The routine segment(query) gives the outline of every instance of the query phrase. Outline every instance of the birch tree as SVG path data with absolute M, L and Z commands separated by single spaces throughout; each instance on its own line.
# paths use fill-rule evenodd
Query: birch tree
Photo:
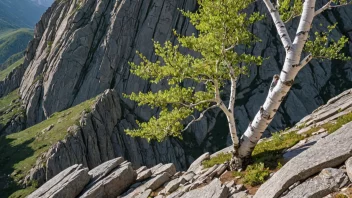
M 265 103 L 260 108 L 253 121 L 249 125 L 243 136 L 239 139 L 237 135 L 234 111 L 236 95 L 236 88 L 238 77 L 247 75 L 249 66 L 262 64 L 263 58 L 244 53 L 238 53 L 243 46 L 249 46 L 254 42 L 261 42 L 258 38 L 250 32 L 250 27 L 256 22 L 260 20 L 265 16 L 257 12 L 249 14 L 244 11 L 255 0 L 199 0 L 199 9 L 194 13 L 181 11 L 184 16 L 188 17 L 198 31 L 198 35 L 185 36 L 175 33 L 178 44 L 174 45 L 169 41 L 162 44 L 154 42 L 156 61 L 151 61 L 142 54 L 138 53 L 141 59 L 140 64 L 130 63 L 132 73 L 153 83 L 167 82 L 167 88 L 158 92 L 134 93 L 125 96 L 141 105 L 148 105 L 154 108 L 159 108 L 159 113 L 146 122 L 137 122 L 139 128 L 125 131 L 130 135 L 161 141 L 168 136 L 182 138 L 182 132 L 188 129 L 191 124 L 201 120 L 208 111 L 215 108 L 221 109 L 226 116 L 233 146 L 233 157 L 231 163 L 231 169 L 242 169 L 243 161 L 248 159 L 261 136 L 268 126 L 291 87 L 298 72 L 314 58 L 339 59 L 346 60 L 347 58 L 340 52 L 348 40 L 345 36 L 336 41 L 329 39 L 329 32 L 333 30 L 334 26 L 327 27 L 327 31 L 309 35 L 314 17 L 326 10 L 348 4 L 348 1 L 330 1 L 320 9 L 315 8 L 316 0 L 305 0 L 303 4 L 301 0 L 279 0 L 274 3 L 269 0 L 263 0 L 275 25 L 278 35 L 286 52 L 286 56 L 281 73 L 274 76 Z M 292 42 L 284 23 L 297 17 L 300 17 L 295 37 Z M 196 57 L 179 52 L 183 48 L 187 48 L 200 54 Z M 230 98 L 224 98 L 222 92 L 227 82 L 230 86 Z M 184 86 L 187 81 L 193 81 L 194 86 Z
M 330 9 L 351 4 L 345 0 L 341 1 L 335 0 L 328 1 L 323 7 L 316 9 L 316 0 L 305 0 L 303 4 L 301 0 L 277 0 L 275 7 L 270 0 L 263 0 L 268 10 L 277 30 L 278 35 L 285 50 L 286 54 L 285 60 L 280 75 L 274 75 L 268 95 L 263 105 L 257 113 L 245 132 L 241 139 L 241 146 L 239 147 L 238 156 L 241 159 L 249 158 L 254 148 L 274 116 L 293 84 L 298 72 L 314 58 L 325 59 L 332 59 L 349 60 L 341 51 L 348 40 L 344 35 L 337 41 L 329 39 L 329 33 L 335 28 L 336 24 L 328 27 L 326 32 L 317 32 L 313 35 L 309 35 L 312 27 L 314 18 L 323 12 Z M 284 21 L 288 21 L 296 17 L 300 17 L 296 33 L 292 41 L 286 27 Z

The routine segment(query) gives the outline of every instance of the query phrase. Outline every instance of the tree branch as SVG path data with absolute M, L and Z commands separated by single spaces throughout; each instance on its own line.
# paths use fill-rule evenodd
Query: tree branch
M 263 0 L 267 7 L 270 13 L 272 18 L 275 25 L 280 38 L 286 51 L 286 52 L 290 50 L 292 46 L 292 42 L 289 36 L 288 32 L 284 23 L 280 17 L 278 10 L 277 10 L 271 2 L 270 0 Z
M 234 71 L 232 67 L 230 66 L 229 65 L 230 69 L 231 81 L 230 97 L 228 109 L 232 114 L 234 111 L 235 100 L 236 92 L 237 79 L 234 75 Z
M 352 3 L 348 3 L 337 5 L 331 5 L 332 1 L 332 0 L 329 1 L 329 2 L 324 5 L 324 6 L 319 9 L 315 11 L 315 16 L 319 15 L 320 14 L 326 10 L 328 9 L 341 7 L 343 6 L 345 6 Z
M 201 115 L 197 118 L 195 118 L 190 122 L 188 123 L 186 127 L 182 130 L 182 132 L 186 131 L 190 126 L 192 124 L 195 122 L 200 121 L 204 116 L 206 112 L 217 107 L 219 107 L 219 105 L 217 104 L 212 106 L 211 106 L 206 109 L 199 114 Z

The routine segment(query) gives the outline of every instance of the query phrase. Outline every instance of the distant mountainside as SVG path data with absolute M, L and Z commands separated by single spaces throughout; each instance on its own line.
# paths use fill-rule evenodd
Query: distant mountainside
M 46 7 L 50 7 L 54 1 L 55 0 L 30 0 L 38 4 L 39 5 L 41 5 Z
M 39 4 L 38 2 L 50 2 L 47 0 L 43 1 L 39 0 L 34 1 L 30 0 L 0 0 L 0 31 L 4 31 L 6 29 L 29 28 L 33 29 L 35 25 L 39 20 L 41 16 L 47 8 L 44 3 Z
M 29 29 L 16 29 L 18 30 L 13 30 L 9 31 L 6 33 L 0 34 L 0 65 L 1 65 L 2 64 L 10 57 L 23 51 L 27 47 L 28 43 L 33 37 L 33 31 Z M 0 70 L 1 70 L 2 67 L 0 66 Z

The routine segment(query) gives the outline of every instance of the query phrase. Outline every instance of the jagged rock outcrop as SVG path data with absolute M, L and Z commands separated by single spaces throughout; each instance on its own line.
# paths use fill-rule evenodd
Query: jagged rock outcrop
M 32 193 L 29 197 L 45 197 L 61 195 L 62 198 L 69 198 L 73 197 L 86 198 L 112 197 L 133 198 L 146 198 L 157 195 L 162 198 L 169 197 L 195 197 L 200 196 L 206 198 L 227 198 L 234 194 L 233 186 L 225 185 L 218 179 L 219 175 L 213 174 L 206 182 L 201 176 L 201 174 L 196 175 L 192 172 L 176 172 L 174 164 L 159 164 L 147 169 L 144 167 L 134 170 L 131 163 L 120 157 L 108 161 L 96 167 L 88 172 L 87 168 L 82 169 L 83 165 L 74 165 L 62 171 L 56 176 L 48 181 L 38 189 Z M 153 175 L 141 181 L 137 181 L 138 175 L 144 171 L 148 171 L 153 172 Z M 236 193 L 242 190 L 242 195 L 247 195 L 243 189 L 238 189 Z M 78 175 L 84 178 L 79 182 L 77 181 Z M 72 187 L 77 187 L 73 191 Z M 67 187 L 71 184 L 71 188 Z M 176 188 L 174 183 L 177 183 Z
M 174 140 L 167 140 L 161 143 L 148 143 L 146 139 L 132 138 L 125 134 L 119 124 L 125 120 L 121 120 L 121 111 L 120 102 L 115 90 L 108 90 L 96 99 L 96 103 L 91 108 L 90 112 L 85 112 L 79 122 L 79 126 L 71 126 L 68 130 L 68 136 L 63 140 L 56 143 L 45 153 L 37 160 L 36 166 L 31 169 L 30 173 L 26 179 L 26 181 L 36 180 L 40 184 L 42 184 L 73 164 L 81 164 L 91 169 L 115 157 L 122 156 L 131 161 L 135 168 L 143 165 L 152 166 L 160 162 L 166 163 L 171 162 L 174 164 L 168 164 L 158 167 L 158 171 L 167 172 L 173 175 L 176 171 L 176 167 L 180 170 L 186 167 L 186 161 L 184 151 L 180 145 Z M 152 174 L 159 174 L 152 170 Z
M 139 61 L 135 52 L 137 50 L 144 54 L 151 60 L 157 60 L 153 54 L 152 39 L 162 42 L 168 39 L 175 40 L 171 30 L 175 29 L 182 34 L 190 34 L 196 32 L 193 28 L 177 9 L 193 10 L 197 8 L 195 0 L 169 0 L 126 1 L 110 0 L 105 1 L 87 0 L 69 0 L 67 1 L 56 1 L 39 23 L 41 27 L 36 36 L 36 43 L 28 48 L 30 52 L 24 65 L 27 69 L 21 85 L 21 95 L 26 106 L 27 118 L 28 125 L 32 125 L 46 118 L 55 112 L 65 109 L 90 98 L 110 88 L 117 90 L 118 94 L 162 89 L 164 85 L 160 84 L 156 85 L 148 83 L 130 74 L 129 70 L 128 61 Z M 352 63 L 336 62 L 320 62 L 314 61 L 301 71 L 292 90 L 273 121 L 270 129 L 281 129 L 295 122 L 312 111 L 329 98 L 335 95 L 351 85 L 352 77 Z M 238 87 L 236 115 L 239 120 L 238 125 L 239 131 L 243 131 L 262 103 L 267 93 L 272 76 L 279 72 L 283 56 L 283 49 L 280 43 L 275 41 L 276 33 L 269 17 L 263 21 L 253 26 L 253 32 L 262 38 L 263 42 L 257 44 L 251 49 L 245 49 L 269 58 L 262 67 L 252 67 L 249 78 L 241 77 Z M 195 156 L 203 153 L 206 149 L 214 151 L 226 145 L 227 131 L 222 128 L 221 120 L 225 120 L 219 115 L 217 110 L 208 114 L 206 119 L 192 126 L 190 130 L 186 135 L 191 140 L 185 144 L 195 151 Z M 347 7 L 327 12 L 317 17 L 313 31 L 321 28 L 319 24 L 327 25 L 338 21 L 337 31 L 332 35 L 337 38 L 341 33 L 351 38 L 352 21 L 349 13 L 352 7 Z M 141 107 L 122 97 L 123 120 L 118 127 L 133 127 L 133 119 L 146 120 L 155 114 L 156 110 L 152 110 L 146 107 Z M 267 13 L 266 8 L 259 3 L 248 9 Z M 294 28 L 289 28 L 290 35 L 295 33 Z M 221 123 L 215 125 L 216 116 Z M 317 6 L 322 6 L 320 1 Z
M 348 158 L 352 156 L 352 122 L 347 124 L 332 134 L 319 141 L 313 146 L 299 155 L 292 159 L 261 186 L 254 197 L 257 198 L 274 198 L 278 197 L 295 182 L 303 180 L 319 172 L 325 168 L 334 167 L 343 164 Z
M 28 198 L 45 198 L 49 197 L 56 198 L 65 198 L 74 197 L 78 195 L 89 181 L 91 177 L 88 173 L 88 169 L 83 167 L 82 165 L 74 165 L 66 169 L 46 183 L 30 195 L 29 194 Z
M 3 81 L 0 81 L 0 98 L 4 96 L 5 96 L 19 87 L 22 80 L 23 75 L 25 71 L 25 69 L 22 64 L 20 66 L 16 68 L 12 71 L 9 74 Z
M 345 186 L 349 183 L 348 178 L 344 171 L 339 169 L 327 168 L 328 169 L 323 169 L 318 176 L 308 180 L 301 184 L 297 186 L 290 191 L 285 195 L 281 197 L 284 198 L 292 198 L 305 197 L 309 198 L 318 197 L 323 197 L 333 192 L 337 189 L 340 189 Z

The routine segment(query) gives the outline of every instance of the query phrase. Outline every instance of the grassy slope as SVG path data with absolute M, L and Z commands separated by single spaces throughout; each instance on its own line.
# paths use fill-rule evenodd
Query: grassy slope
M 18 90 L 15 90 L 7 95 L 7 96 L 0 98 L 0 131 L 2 127 L 2 126 L 6 125 L 13 117 L 22 113 L 21 103 L 19 99 Z
M 13 55 L 21 52 L 25 50 L 27 46 L 29 41 L 33 38 L 33 31 L 29 29 L 16 29 L 18 30 L 8 31 L 3 32 L 5 33 L 0 34 L 0 64 L 3 64 L 7 59 Z
M 24 59 L 25 58 L 21 58 L 21 59 L 10 65 L 11 66 L 6 67 L 6 69 L 0 71 L 0 81 L 4 80 L 9 73 L 14 69 L 23 63 Z
M 0 189 L 0 197 L 24 197 L 35 189 L 35 187 L 30 187 L 22 190 L 18 183 L 28 172 L 35 164 L 38 157 L 49 149 L 56 142 L 63 139 L 67 134 L 67 128 L 75 124 L 79 119 L 83 110 L 90 108 L 94 103 L 96 99 L 91 99 L 67 110 L 54 114 L 48 119 L 23 131 L 12 134 L 6 136 L 0 137 L 0 161 L 0 178 L 0 186 L 9 186 L 5 189 Z M 49 132 L 41 132 L 46 128 L 51 125 L 55 125 Z M 4 177 L 4 175 L 10 175 L 10 177 Z

